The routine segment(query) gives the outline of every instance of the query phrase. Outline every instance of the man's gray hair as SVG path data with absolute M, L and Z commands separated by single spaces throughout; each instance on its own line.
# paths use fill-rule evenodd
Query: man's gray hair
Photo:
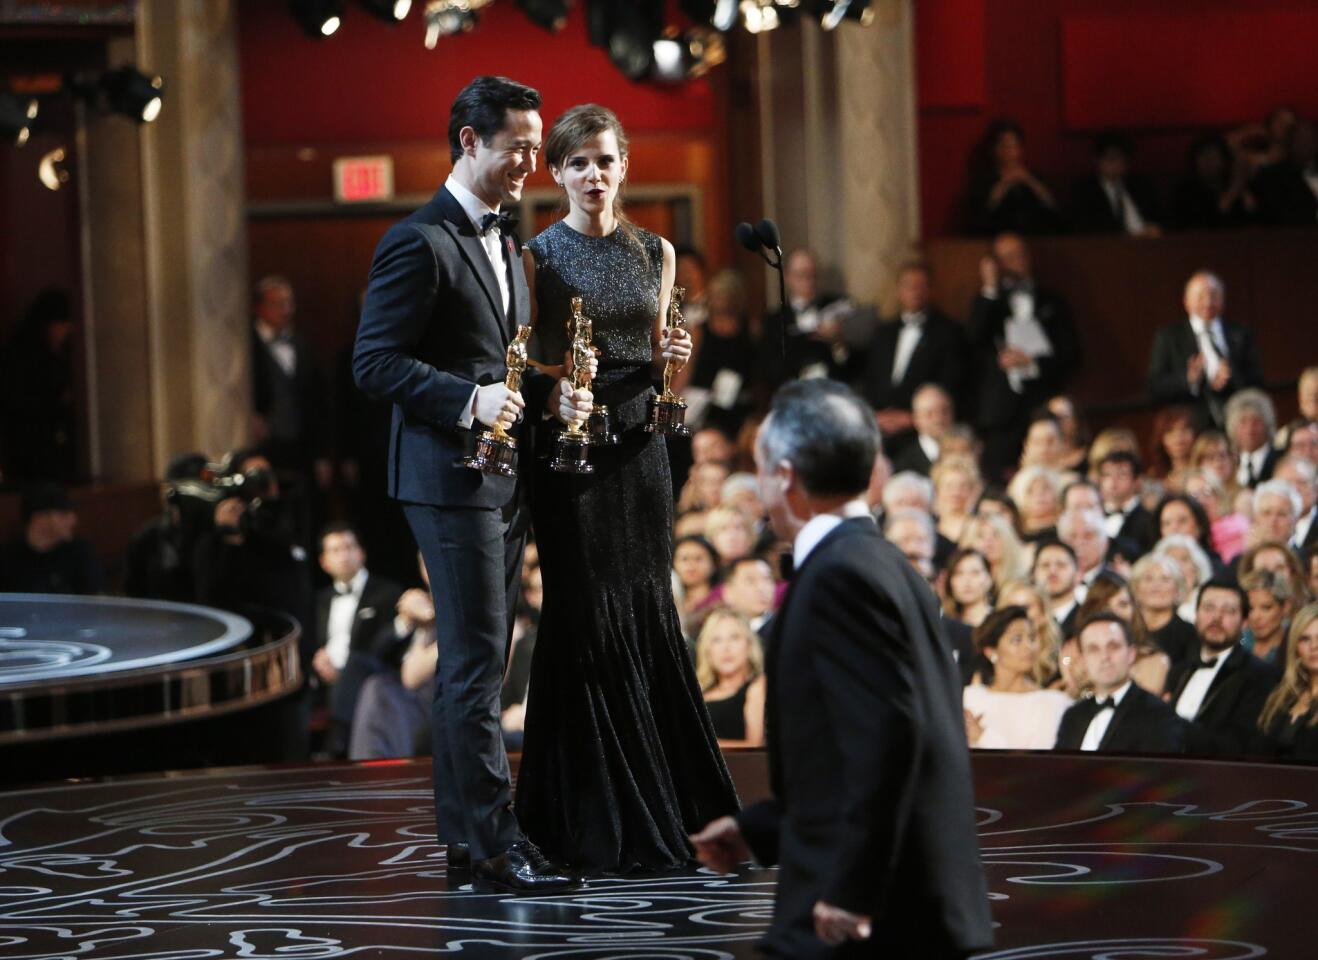
M 886 535 L 897 523 L 906 521 L 919 523 L 924 529 L 928 536 L 931 548 L 936 548 L 937 538 L 937 529 L 932 517 L 928 512 L 912 508 L 902 508 L 889 512 L 885 515 L 884 530 Z
M 1083 525 L 1099 533 L 1105 542 L 1109 539 L 1106 532 L 1104 517 L 1100 511 L 1092 509 L 1072 509 L 1062 513 L 1059 518 L 1057 526 L 1059 538 L 1068 543 L 1076 531 L 1077 524 Z
M 1276 430 L 1276 418 L 1274 405 L 1266 393 L 1259 388 L 1246 388 L 1235 393 L 1226 403 L 1225 414 L 1227 433 L 1234 443 L 1235 429 L 1241 417 L 1250 412 L 1255 413 L 1263 419 L 1270 437 Z
M 884 488 L 882 498 L 885 509 L 894 509 L 893 505 L 906 495 L 915 493 L 924 504 L 926 511 L 932 508 L 934 496 L 934 485 L 929 478 L 915 471 L 907 470 L 898 473 L 889 479 Z
M 1213 570 L 1211 562 L 1204 550 L 1194 538 L 1187 534 L 1173 534 L 1164 537 L 1156 543 L 1152 553 L 1158 555 L 1166 555 L 1169 549 L 1180 548 L 1186 551 L 1199 576 L 1199 582 L 1195 586 L 1201 586 L 1209 581 L 1213 575 Z M 1187 589 L 1194 589 L 1191 585 L 1187 584 Z
M 762 461 L 771 468 L 782 461 L 791 464 L 805 491 L 817 495 L 858 495 L 867 491 L 875 459 L 881 448 L 881 441 L 873 410 L 854 390 L 840 383 L 823 378 L 790 382 L 777 392 L 757 440 Z
M 1254 503 L 1256 507 L 1264 497 L 1280 497 L 1290 506 L 1292 522 L 1299 520 L 1303 507 L 1302 497 L 1288 481 L 1277 479 L 1273 479 L 1258 485 L 1254 492 Z

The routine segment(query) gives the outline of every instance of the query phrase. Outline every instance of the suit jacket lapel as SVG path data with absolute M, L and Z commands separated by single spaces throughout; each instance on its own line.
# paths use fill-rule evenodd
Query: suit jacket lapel
M 1125 718 L 1134 710 L 1134 704 L 1138 694 L 1138 687 L 1132 682 L 1132 686 L 1127 692 L 1120 703 L 1114 709 L 1113 716 L 1098 746 L 1100 751 L 1107 746 Z
M 520 246 L 512 236 L 505 236 L 503 240 L 509 259 L 509 271 L 511 275 L 511 288 L 510 307 L 507 327 L 510 338 L 515 335 L 518 326 L 530 323 L 530 302 L 529 293 L 520 253 Z
M 1237 644 L 1228 655 L 1227 660 L 1218 671 L 1206 692 L 1197 715 L 1201 717 L 1210 705 L 1215 696 L 1219 694 L 1230 678 L 1244 666 L 1244 657 L 1252 656 Z
M 501 341 L 506 346 L 510 338 L 499 285 L 488 255 L 468 216 L 456 199 L 445 188 L 441 193 L 441 207 L 444 213 L 443 226 L 453 237 L 460 252 L 471 268 L 485 293 L 499 331 Z

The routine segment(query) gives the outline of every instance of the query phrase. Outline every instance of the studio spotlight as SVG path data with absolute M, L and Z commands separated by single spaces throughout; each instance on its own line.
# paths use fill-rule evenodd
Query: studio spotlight
M 321 39 L 332 35 L 341 27 L 343 10 L 341 0 L 291 0 L 290 7 L 293 15 L 305 33 L 312 38 Z
M 697 23 L 712 25 L 717 31 L 726 32 L 736 25 L 739 6 L 739 0 L 680 0 L 679 6 L 683 13 Z
M 726 48 L 722 37 L 719 33 L 703 28 L 694 28 L 681 37 L 667 36 L 653 42 L 654 66 L 652 78 L 658 82 L 677 83 L 703 75 L 726 59 Z
M 24 98 L 8 93 L 0 94 L 0 138 L 19 147 L 24 146 L 30 138 L 32 125 L 38 115 L 39 108 L 37 99 Z
M 566 24 L 568 13 L 568 0 L 517 0 L 517 5 L 532 22 L 543 29 L 555 32 L 561 31 Z
M 476 26 L 478 19 L 476 10 L 488 4 L 491 0 L 429 0 L 424 11 L 426 30 L 424 42 L 427 49 L 435 49 L 440 38 L 472 30 Z
M 864 26 L 870 25 L 874 18 L 874 11 L 870 8 L 869 0 L 833 0 L 822 5 L 826 8 L 821 15 L 821 26 L 826 30 L 833 30 L 846 20 L 853 20 Z
M 776 29 L 780 24 L 780 19 L 777 7 L 774 0 L 741 0 L 740 8 L 743 22 L 748 32 L 755 34 Z
M 402 22 L 409 15 L 412 5 L 412 0 L 359 0 L 362 7 L 371 15 L 381 20 L 391 23 Z
M 65 166 L 66 152 L 63 147 L 57 147 L 42 156 L 38 164 L 38 176 L 42 184 L 51 191 L 57 191 L 70 180 L 70 174 Z
M 149 77 L 129 65 L 107 73 L 101 78 L 100 85 L 105 97 L 106 104 L 111 110 L 129 117 L 140 123 L 153 122 L 159 116 L 163 102 L 163 80 L 158 76 Z

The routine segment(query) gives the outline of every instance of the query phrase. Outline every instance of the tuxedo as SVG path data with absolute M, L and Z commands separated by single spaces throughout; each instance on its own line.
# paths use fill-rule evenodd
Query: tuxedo
M 1302 169 L 1290 160 L 1284 160 L 1264 167 L 1255 175 L 1252 186 L 1259 203 L 1261 220 L 1269 225 L 1314 227 L 1318 222 L 1318 196 L 1307 180 Z
M 509 767 L 499 732 L 499 697 L 520 576 L 520 561 L 529 516 L 523 486 L 530 464 L 522 464 L 517 478 L 488 475 L 462 464 L 483 427 L 469 420 L 475 387 L 504 380 L 506 352 L 517 325 L 530 322 L 530 298 L 515 236 L 499 234 L 500 265 L 496 266 L 474 221 L 480 203 L 451 179 L 429 203 L 388 230 L 376 248 L 354 350 L 353 369 L 357 384 L 370 395 L 393 403 L 388 466 L 388 493 L 401 502 L 427 568 L 436 602 L 436 634 L 439 654 L 432 714 L 437 840 L 444 844 L 469 842 L 473 859 L 493 858 L 524 838 L 512 812 Z M 528 367 L 520 389 L 526 402 L 524 421 L 512 430 L 521 451 L 532 449 L 531 426 L 539 420 L 553 383 L 553 378 Z M 505 273 L 502 286 L 494 270 Z
M 253 410 L 265 420 L 270 435 L 262 445 L 276 467 L 298 470 L 305 470 L 315 458 L 328 455 L 330 446 L 327 412 L 329 395 L 310 344 L 299 335 L 290 334 L 276 338 L 274 343 L 266 343 L 253 327 L 251 339 Z M 292 373 L 288 372 L 280 363 L 276 351 L 292 356 Z
M 742 834 L 760 863 L 780 865 L 774 916 L 762 948 L 772 956 L 793 957 L 959 958 L 991 945 L 992 937 L 985 882 L 978 855 L 972 787 L 957 668 L 941 631 L 939 611 L 929 587 L 867 517 L 844 520 L 822 538 L 797 571 L 775 621 L 766 652 L 768 755 L 772 797 L 738 814 Z M 873 938 L 835 950 L 815 937 L 811 908 L 818 900 L 873 918 Z
M 814 331 L 803 329 L 800 317 L 808 312 L 823 311 L 842 302 L 844 298 L 838 295 L 824 293 L 817 296 L 799 313 L 789 302 L 767 316 L 760 357 L 761 376 L 771 390 L 785 382 L 805 376 L 821 375 L 849 382 L 853 377 L 851 370 L 857 361 L 846 347 L 837 348 L 814 335 Z
M 1258 450 L 1251 455 L 1257 463 L 1252 480 L 1240 485 L 1253 489 L 1262 483 L 1272 479 L 1277 464 L 1284 456 L 1283 452 L 1269 444 L 1264 447 L 1263 457 L 1257 457 Z M 1237 475 L 1237 482 L 1240 482 L 1240 472 L 1242 464 L 1241 454 L 1237 453 L 1235 459 L 1235 471 Z
M 892 468 L 894 475 L 901 472 L 910 471 L 915 472 L 924 476 L 929 476 L 933 464 L 918 440 L 918 435 L 912 433 L 908 435 L 908 440 L 892 457 Z
M 331 689 L 329 700 L 331 713 L 335 721 L 345 729 L 350 726 L 361 689 L 367 678 L 386 666 L 376 657 L 376 647 L 382 624 L 390 623 L 393 619 L 401 590 L 397 584 L 383 577 L 368 575 L 355 606 L 351 625 L 347 664 L 340 667 L 340 676 Z M 322 647 L 329 645 L 331 628 L 331 611 L 338 592 L 335 584 L 318 590 L 316 599 L 317 635 Z
M 1238 644 L 1224 655 L 1227 659 L 1214 678 L 1187 732 L 1185 753 L 1194 755 L 1239 756 L 1245 754 L 1255 738 L 1258 719 L 1267 698 L 1281 678 L 1280 670 L 1258 659 Z M 1171 705 L 1175 707 L 1198 665 L 1199 647 L 1194 647 L 1187 657 L 1171 666 L 1166 687 L 1172 692 Z
M 1113 717 L 1096 751 L 1142 754 L 1173 754 L 1181 752 L 1184 744 L 1186 724 L 1167 703 L 1133 683 L 1113 709 Z M 1055 748 L 1065 750 L 1080 750 L 1091 722 L 1099 710 L 1097 701 L 1091 697 L 1077 702 L 1062 715 Z
M 865 357 L 863 379 L 855 385 L 877 411 L 892 408 L 910 410 L 915 391 L 924 384 L 935 383 L 955 397 L 964 385 L 965 335 L 962 326 L 930 306 L 925 310 L 919 339 L 906 365 L 900 380 L 893 380 L 894 363 L 904 323 L 900 316 L 888 319 L 878 325 Z
M 1148 553 L 1160 539 L 1160 530 L 1156 516 L 1141 504 L 1137 503 L 1125 517 L 1116 537 L 1124 538 L 1138 545 L 1140 555 Z
M 1124 234 L 1128 233 L 1124 204 L 1132 204 L 1144 226 L 1155 225 L 1158 219 L 1155 193 L 1148 179 L 1137 176 L 1122 177 L 1121 186 L 1123 195 L 1116 205 L 1097 172 L 1076 181 L 1073 188 L 1071 202 L 1071 226 L 1075 233 L 1091 233 Z
M 1006 469 L 1017 462 L 1031 413 L 1064 389 L 1069 377 L 1080 361 L 1080 345 L 1068 304 L 1056 292 L 1035 286 L 1031 291 L 1034 299 L 1034 317 L 1051 344 L 1052 354 L 1037 358 L 1039 377 L 1022 381 L 1020 393 L 1014 390 L 1009 375 L 998 365 L 998 354 L 1005 341 L 1007 320 L 1011 317 L 1010 291 L 1002 288 L 994 298 L 979 294 L 972 305 L 969 341 L 972 359 L 974 387 L 970 406 L 978 432 L 985 445 L 984 464 L 990 483 L 999 480 Z
M 1194 410 L 1200 426 L 1225 427 L 1225 405 L 1231 394 L 1246 387 L 1261 386 L 1263 378 L 1253 333 L 1246 328 L 1222 320 L 1222 332 L 1232 376 L 1222 391 L 1211 390 L 1206 380 L 1201 381 L 1198 393 L 1191 392 L 1186 375 L 1189 359 L 1200 352 L 1200 345 L 1188 317 L 1160 329 L 1155 337 L 1147 374 L 1147 387 L 1152 401 L 1158 405 L 1183 404 Z

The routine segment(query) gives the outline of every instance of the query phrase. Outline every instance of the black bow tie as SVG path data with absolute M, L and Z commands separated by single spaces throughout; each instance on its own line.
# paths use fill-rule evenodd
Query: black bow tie
M 1219 657 L 1213 657 L 1211 658 L 1198 660 L 1198 669 L 1204 669 L 1213 668 L 1218 661 Z
M 1095 712 L 1100 712 L 1107 709 L 1115 709 L 1116 704 L 1114 698 L 1108 697 L 1110 698 L 1102 698 L 1094 700 Z
M 479 225 L 480 236 L 486 236 L 492 228 L 497 229 L 502 234 L 509 234 L 514 230 L 518 222 L 517 216 L 511 213 L 504 212 L 500 213 L 488 213 L 482 216 Z

